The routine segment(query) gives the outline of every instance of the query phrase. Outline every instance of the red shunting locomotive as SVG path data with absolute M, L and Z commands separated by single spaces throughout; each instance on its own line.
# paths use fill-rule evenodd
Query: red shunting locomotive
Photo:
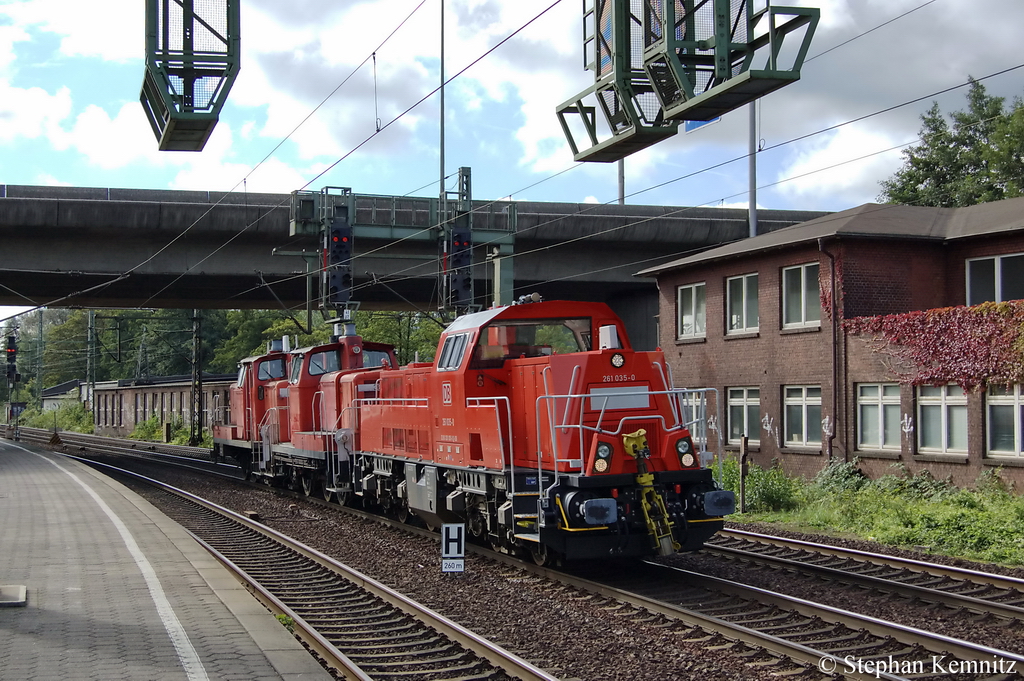
M 435 361 L 398 367 L 391 346 L 361 341 L 353 332 L 325 345 L 289 351 L 285 348 L 242 360 L 238 381 L 231 391 L 230 424 L 221 415 L 214 429 L 215 454 L 235 457 L 247 474 L 349 503 L 358 498 L 404 519 L 413 513 L 431 528 L 447 522 L 465 522 L 470 533 L 501 551 L 532 554 L 537 562 L 659 555 L 696 550 L 723 525 L 723 516 L 735 511 L 734 495 L 717 487 L 709 467 L 712 455 L 696 449 L 705 434 L 705 392 L 674 389 L 662 352 L 633 352 L 620 319 L 603 303 L 549 301 L 495 308 L 459 317 L 441 335 Z

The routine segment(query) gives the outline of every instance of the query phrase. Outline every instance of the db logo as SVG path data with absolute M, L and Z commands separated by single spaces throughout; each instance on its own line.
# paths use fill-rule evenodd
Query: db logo
M 448 405 L 452 405 L 452 386 L 450 382 L 442 382 L 442 400 L 443 404 Z

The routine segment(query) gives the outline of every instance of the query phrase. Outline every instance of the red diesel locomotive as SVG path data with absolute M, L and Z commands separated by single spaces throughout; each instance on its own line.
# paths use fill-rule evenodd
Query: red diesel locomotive
M 230 424 L 221 416 L 214 428 L 215 453 L 236 458 L 247 473 L 349 503 L 358 498 L 404 519 L 411 513 L 433 528 L 445 522 L 464 522 L 471 534 L 508 553 L 530 552 L 537 562 L 667 554 L 697 549 L 723 525 L 723 516 L 734 511 L 734 494 L 718 488 L 708 467 L 712 456 L 696 450 L 692 432 L 704 434 L 704 392 L 674 389 L 662 352 L 633 352 L 620 319 L 603 303 L 550 301 L 495 308 L 459 317 L 442 333 L 434 362 L 398 367 L 391 346 L 366 342 L 353 334 L 339 336 L 330 344 L 289 351 L 282 349 L 242 361 L 238 380 L 231 392 Z

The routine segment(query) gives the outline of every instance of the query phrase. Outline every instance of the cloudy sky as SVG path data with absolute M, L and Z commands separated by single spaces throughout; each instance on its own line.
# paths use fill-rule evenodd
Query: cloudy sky
M 108 0 L 101 4 L 63 0 L 0 0 L 0 184 L 288 192 L 302 187 L 349 186 L 357 193 L 437 195 L 439 170 L 439 102 L 436 94 L 415 106 L 439 84 L 441 0 L 241 0 L 241 70 L 213 136 L 202 153 L 160 152 L 138 100 L 144 68 L 144 3 L 140 0 Z M 881 182 L 901 164 L 898 147 L 916 140 L 921 114 L 936 100 L 946 112 L 964 107 L 966 88 L 934 94 L 1023 64 L 1019 30 L 1024 24 L 1024 1 L 1011 0 L 801 0 L 782 3 L 819 6 L 822 17 L 799 82 L 765 97 L 759 107 L 758 205 L 765 208 L 840 210 L 875 200 Z M 593 74 L 583 70 L 581 4 L 575 0 L 480 0 L 444 0 L 445 66 L 449 78 L 468 66 L 446 89 L 446 175 L 465 165 L 472 168 L 474 197 L 578 202 L 615 201 L 618 189 L 616 164 L 575 164 L 554 114 L 555 107 L 592 84 Z M 627 202 L 668 205 L 747 205 L 748 111 L 744 108 L 701 130 L 678 136 L 626 159 Z M 1024 94 L 1023 67 L 983 81 L 990 93 L 1011 98 Z M 531 21 L 528 26 L 481 60 L 483 54 Z M 920 97 L 924 100 L 869 117 Z M 863 121 L 819 132 L 868 115 Z

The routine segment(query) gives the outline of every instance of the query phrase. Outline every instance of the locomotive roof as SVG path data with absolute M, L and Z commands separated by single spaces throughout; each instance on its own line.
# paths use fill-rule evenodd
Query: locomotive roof
M 573 317 L 600 316 L 619 319 L 605 303 L 597 302 L 565 301 L 544 301 L 540 302 L 505 306 L 460 316 L 446 328 L 445 333 L 449 333 L 480 328 L 499 318 L 504 319 L 561 319 Z

